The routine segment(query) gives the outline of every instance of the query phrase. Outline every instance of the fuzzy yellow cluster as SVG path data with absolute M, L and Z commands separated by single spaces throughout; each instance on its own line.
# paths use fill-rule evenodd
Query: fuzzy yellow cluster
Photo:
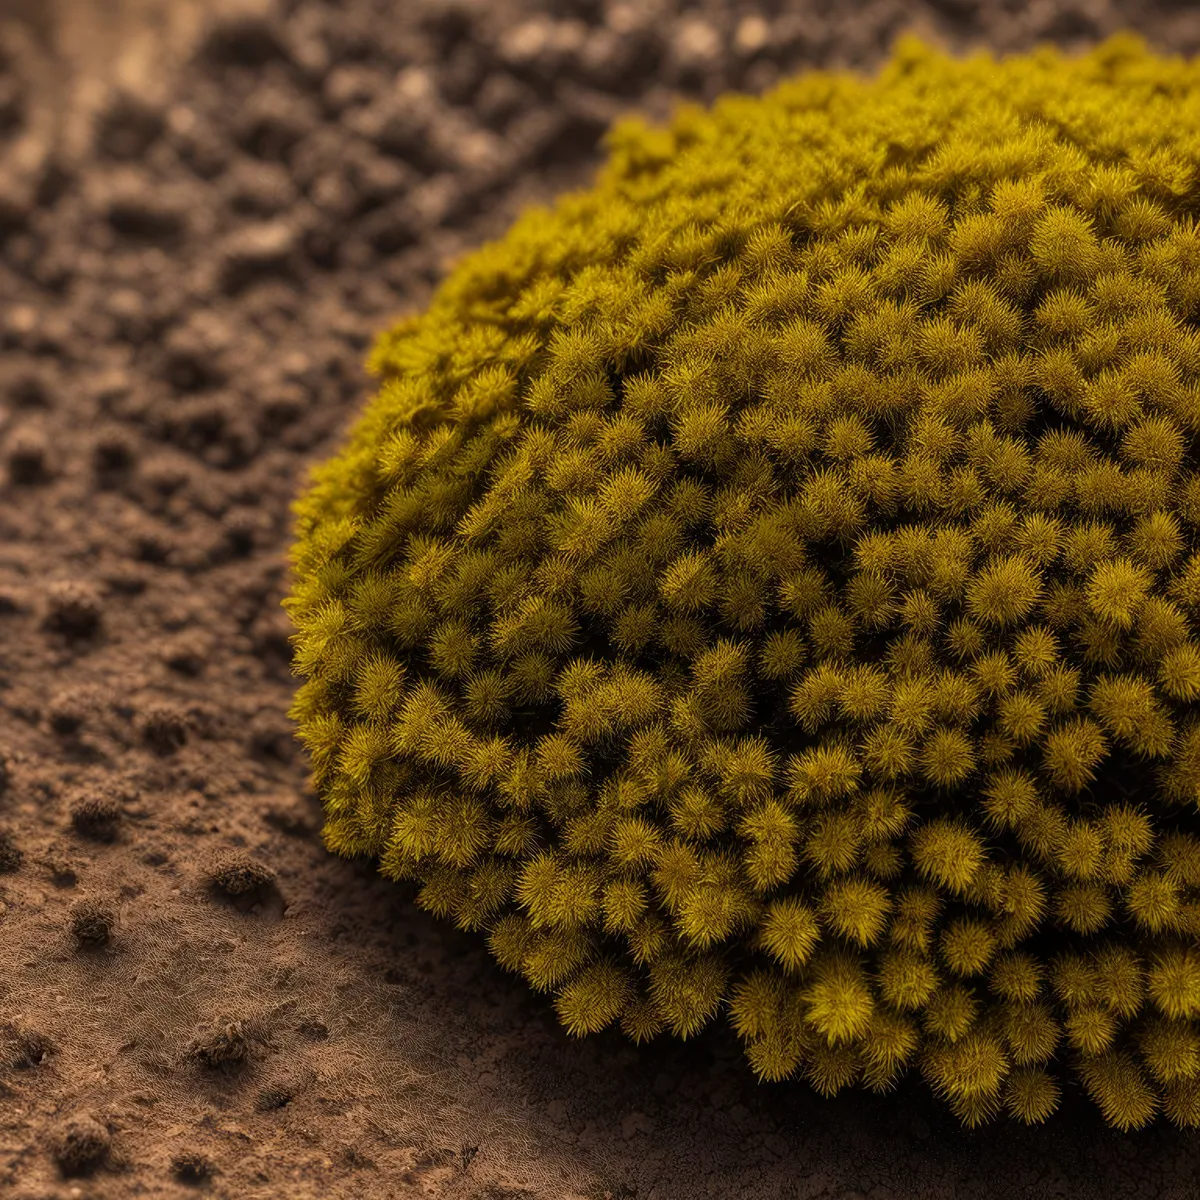
M 485 936 L 499 961 L 548 994 L 568 1031 L 689 1036 L 726 1010 L 762 1080 L 803 1076 L 825 1095 L 856 1083 L 883 1092 L 913 1066 L 968 1126 L 1002 1114 L 1038 1123 L 1055 1111 L 1069 1069 L 1114 1126 L 1200 1125 L 1200 481 L 1194 446 L 1200 423 L 1200 181 L 1200 66 L 1156 56 L 1129 34 L 1074 60 L 1049 47 L 1001 62 L 982 52 L 960 62 L 906 35 L 876 78 L 809 73 L 759 98 L 724 96 L 711 111 L 683 105 L 665 130 L 626 118 L 608 134 L 609 159 L 592 188 L 523 214 L 507 236 L 462 260 L 425 311 L 380 336 L 369 363 L 382 383 L 338 455 L 315 470 L 294 511 L 295 718 L 327 810 L 324 842 L 337 854 L 378 856 L 384 875 L 417 883 L 419 904 Z

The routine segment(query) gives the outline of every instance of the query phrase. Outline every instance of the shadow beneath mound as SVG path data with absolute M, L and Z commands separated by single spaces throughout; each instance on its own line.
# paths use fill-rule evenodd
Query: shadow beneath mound
M 420 1047 L 429 1047 L 428 1061 L 441 1063 L 442 1090 L 484 1110 L 497 1102 L 520 1117 L 548 1154 L 566 1154 L 582 1170 L 598 1173 L 613 1196 L 626 1187 L 630 1195 L 681 1198 L 743 1194 L 752 1179 L 755 1198 L 821 1196 L 816 1187 L 906 1200 L 910 1195 L 1038 1200 L 1060 1194 L 1085 1199 L 1131 1194 L 1152 1181 L 1155 1196 L 1185 1198 L 1200 1167 L 1200 1139 L 1160 1117 L 1145 1129 L 1123 1133 L 1110 1127 L 1076 1081 L 1066 1076 L 1060 1108 L 1044 1126 L 1026 1126 L 1003 1116 L 970 1131 L 935 1097 L 915 1066 L 890 1093 L 879 1095 L 857 1087 L 824 1099 L 804 1080 L 759 1084 L 743 1054 L 742 1044 L 722 1016 L 686 1042 L 664 1035 L 637 1047 L 615 1027 L 582 1039 L 571 1038 L 559 1023 L 550 997 L 538 994 L 494 962 L 481 936 L 463 932 L 416 907 L 413 884 L 391 884 L 361 860 L 334 864 L 339 898 L 330 913 L 339 948 L 362 974 L 364 991 L 389 985 L 397 989 L 393 1029 L 376 1027 L 377 1036 L 420 1062 Z
M 282 920 L 287 906 L 286 902 L 275 882 L 264 882 L 239 893 L 231 894 L 215 883 L 206 884 L 205 896 L 215 906 L 230 911 L 271 922 Z

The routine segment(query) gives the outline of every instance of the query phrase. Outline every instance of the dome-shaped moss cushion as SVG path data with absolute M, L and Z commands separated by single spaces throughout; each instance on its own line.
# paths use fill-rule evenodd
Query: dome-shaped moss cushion
M 1077 1080 L 1113 1125 L 1200 1124 L 1200 636 L 1200 334 L 1200 182 L 1200 69 L 1123 34 L 1075 60 L 1051 48 L 999 62 L 981 52 L 961 62 L 906 35 L 876 78 L 810 73 L 757 98 L 725 96 L 710 111 L 683 105 L 666 130 L 632 117 L 614 127 L 595 187 L 522 215 L 505 238 L 464 258 L 423 312 L 382 334 L 369 361 L 382 383 L 336 456 L 315 470 L 294 509 L 295 670 L 304 677 L 292 708 L 326 812 L 325 843 L 336 854 L 377 856 L 384 875 L 418 884 L 417 903 L 484 937 L 497 959 L 546 994 L 573 1035 L 617 1024 L 631 1037 L 688 1036 L 726 1012 L 761 1079 L 805 1078 L 825 1095 L 854 1084 L 882 1092 L 916 1069 L 964 1122 L 1045 1119 Z

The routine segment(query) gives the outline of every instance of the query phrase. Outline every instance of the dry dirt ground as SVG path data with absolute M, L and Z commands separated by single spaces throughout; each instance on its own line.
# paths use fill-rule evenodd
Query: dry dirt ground
M 285 714 L 294 685 L 284 612 L 289 502 L 307 464 L 330 453 L 371 386 L 361 364 L 373 331 L 424 301 L 452 255 L 502 231 L 523 203 L 586 182 L 604 125 L 623 108 L 665 115 L 675 95 L 709 99 L 729 87 L 754 92 L 805 66 L 872 68 L 901 26 L 932 30 L 951 47 L 1021 51 L 1044 39 L 1080 48 L 1125 25 L 1172 52 L 1200 49 L 1200 11 L 1127 0 L 1024 0 L 675 6 L 671 0 L 451 3 L 416 0 L 289 0 L 263 5 L 167 0 L 0 0 L 0 1193 L 9 1200 L 130 1196 L 543 1198 L 880 1200 L 1007 1197 L 1196 1197 L 1200 1144 L 1164 1122 L 1122 1137 L 1075 1095 L 1048 1130 L 999 1124 L 964 1134 L 917 1083 L 885 1098 L 856 1092 L 823 1102 L 803 1084 L 757 1085 L 731 1032 L 716 1024 L 695 1040 L 634 1047 L 618 1034 L 568 1040 L 548 1004 L 494 964 L 483 944 L 416 910 L 407 891 L 321 849 L 320 812 Z M 230 899 L 208 882 L 221 867 L 252 889 Z M 224 859 L 241 853 L 261 866 L 232 873 Z

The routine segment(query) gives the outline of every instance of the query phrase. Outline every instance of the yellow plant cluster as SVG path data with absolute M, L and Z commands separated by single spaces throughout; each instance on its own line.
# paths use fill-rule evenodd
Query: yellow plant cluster
M 567 1031 L 689 1036 L 724 1011 L 761 1080 L 803 1077 L 825 1095 L 855 1084 L 883 1092 L 913 1068 L 967 1126 L 1001 1116 L 1044 1122 L 1071 1073 L 1113 1126 L 1200 1125 L 1200 488 L 1194 445 L 1200 422 L 1200 65 L 1157 55 L 1125 33 L 1075 59 L 1050 46 L 1002 61 L 983 51 L 959 60 L 906 34 L 876 76 L 807 73 L 758 98 L 729 94 L 708 110 L 683 104 L 665 129 L 631 115 L 612 128 L 594 186 L 523 214 L 506 236 L 461 260 L 428 306 L 379 336 L 369 363 L 381 384 L 337 455 L 314 469 L 294 507 L 295 719 L 326 809 L 325 844 L 336 854 L 376 856 L 386 877 L 414 882 L 419 905 L 483 935 L 498 961 L 550 996 Z

